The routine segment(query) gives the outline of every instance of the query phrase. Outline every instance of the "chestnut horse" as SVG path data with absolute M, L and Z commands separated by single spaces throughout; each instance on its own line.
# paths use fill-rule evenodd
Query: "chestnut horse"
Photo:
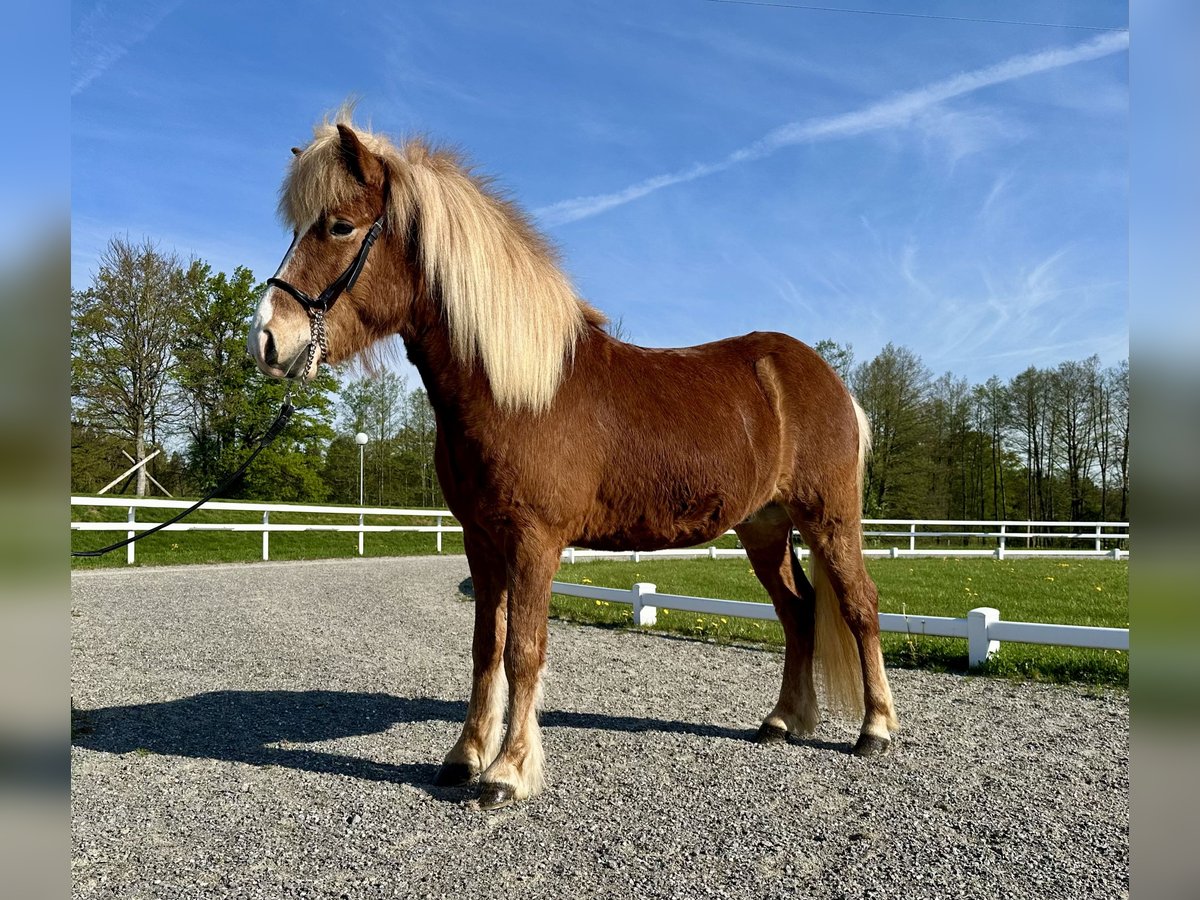
M 695 545 L 735 529 L 784 626 L 786 641 L 780 697 L 757 731 L 757 741 L 774 742 L 811 734 L 819 722 L 813 658 L 820 659 L 827 705 L 863 715 L 856 755 L 884 753 L 898 724 L 881 655 L 876 587 L 863 566 L 859 497 L 870 434 L 864 414 L 833 370 L 810 347 L 780 333 L 756 333 L 684 349 L 650 349 L 623 343 L 604 331 L 604 316 L 578 297 L 547 242 L 514 206 L 465 169 L 456 156 L 416 139 L 400 145 L 352 125 L 344 112 L 335 124 L 319 124 L 307 149 L 297 149 L 281 191 L 280 214 L 294 229 L 294 240 L 253 318 L 248 347 L 263 372 L 276 377 L 311 379 L 322 360 L 335 364 L 392 335 L 399 335 L 428 392 L 437 420 L 436 467 L 448 506 L 461 523 L 475 594 L 472 689 L 464 726 L 438 774 L 438 784 L 479 783 L 479 805 L 487 809 L 532 796 L 543 788 L 543 755 L 537 718 L 546 653 L 549 592 L 564 547 L 652 550 Z M 812 579 L 806 577 L 791 546 L 794 526 L 812 551 Z

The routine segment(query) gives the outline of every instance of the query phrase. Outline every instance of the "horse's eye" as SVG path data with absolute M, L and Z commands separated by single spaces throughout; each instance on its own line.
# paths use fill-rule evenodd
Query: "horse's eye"
M 342 236 L 350 234 L 354 231 L 354 225 L 348 222 L 339 220 L 334 222 L 330 229 L 330 233 L 337 236 Z

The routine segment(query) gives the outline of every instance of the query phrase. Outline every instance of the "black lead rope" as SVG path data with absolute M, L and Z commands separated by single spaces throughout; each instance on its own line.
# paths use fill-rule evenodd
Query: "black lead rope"
M 203 498 L 164 522 L 131 537 L 96 550 L 80 551 L 72 550 L 72 557 L 98 557 L 154 534 L 186 517 L 232 485 L 246 470 L 263 449 L 273 442 L 286 426 L 295 409 L 289 398 L 285 398 L 280 412 L 250 455 L 237 470 Z

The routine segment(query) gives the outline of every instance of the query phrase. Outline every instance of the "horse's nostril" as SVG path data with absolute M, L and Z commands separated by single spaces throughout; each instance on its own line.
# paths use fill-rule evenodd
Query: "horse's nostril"
M 278 364 L 276 345 L 273 336 L 270 331 L 265 331 L 265 342 L 263 350 L 264 360 L 268 365 L 274 366 Z

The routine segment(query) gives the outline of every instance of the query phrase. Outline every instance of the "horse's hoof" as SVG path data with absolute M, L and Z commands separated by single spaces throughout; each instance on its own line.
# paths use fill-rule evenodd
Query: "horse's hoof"
M 477 803 L 478 807 L 483 810 L 491 810 L 507 806 L 514 802 L 515 794 L 513 787 L 500 783 L 485 783 L 482 787 Z
M 758 730 L 754 738 L 754 742 L 760 744 L 773 744 L 784 743 L 787 741 L 788 733 L 785 729 L 773 724 L 763 723 Z
M 454 763 L 447 763 L 442 766 L 435 777 L 435 785 L 441 787 L 456 787 L 468 784 L 476 778 L 476 774 L 467 764 L 456 762 Z
M 864 758 L 884 755 L 889 751 L 891 743 L 889 739 L 867 734 L 861 734 L 853 750 L 853 755 Z

